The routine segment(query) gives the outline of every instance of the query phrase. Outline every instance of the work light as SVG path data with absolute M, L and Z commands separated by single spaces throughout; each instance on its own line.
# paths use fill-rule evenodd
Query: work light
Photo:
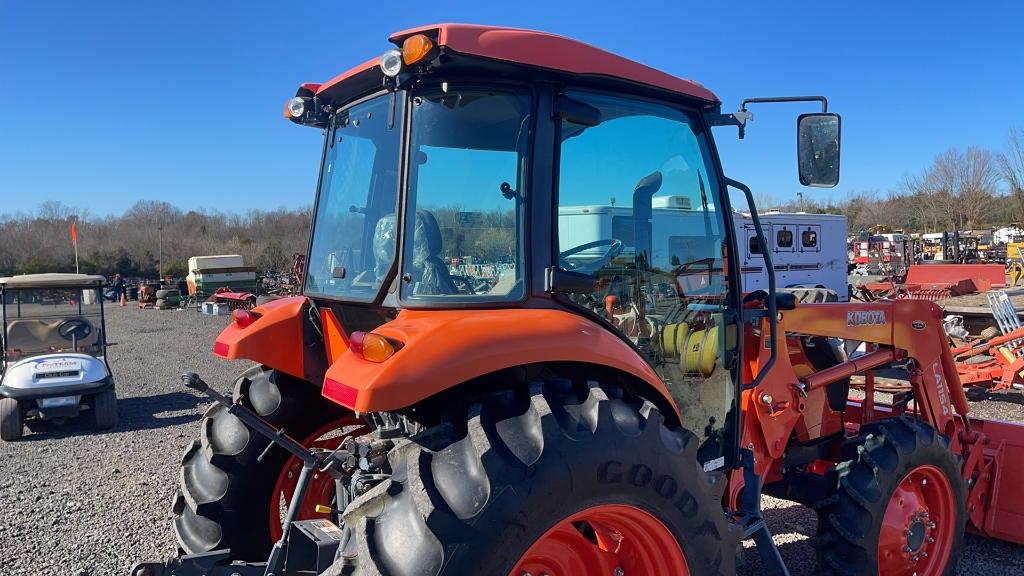
M 305 105 L 305 99 L 301 97 L 296 97 L 289 100 L 286 105 L 286 113 L 292 118 L 299 118 L 303 116 L 306 110 Z
M 401 70 L 403 57 L 401 50 L 391 50 L 382 55 L 380 63 L 380 67 L 384 74 L 389 77 L 396 77 Z

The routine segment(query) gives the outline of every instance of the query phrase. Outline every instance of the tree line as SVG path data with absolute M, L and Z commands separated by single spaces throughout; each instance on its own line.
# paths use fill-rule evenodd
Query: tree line
M 160 268 L 165 275 L 186 276 L 188 257 L 215 254 L 242 254 L 246 263 L 260 270 L 284 271 L 291 268 L 292 254 L 306 252 L 311 215 L 310 207 L 269 211 L 251 210 L 243 214 L 183 211 L 166 202 L 146 200 L 137 202 L 121 216 L 97 217 L 82 209 L 53 201 L 44 202 L 32 213 L 0 214 L 0 275 L 76 270 L 70 225 L 76 223 L 81 272 L 134 277 L 156 277 Z M 1012 129 L 1003 150 L 993 151 L 977 147 L 950 149 L 936 156 L 930 165 L 918 173 L 909 174 L 889 192 L 855 192 L 840 201 L 817 199 L 781 202 L 763 194 L 757 200 L 758 209 L 846 214 L 851 232 L 883 228 L 913 232 L 977 229 L 1024 222 L 1024 129 Z M 449 207 L 436 209 L 448 255 L 473 255 L 488 261 L 502 258 L 514 243 L 514 214 L 502 212 L 471 214 Z
M 32 213 L 7 214 L 0 216 L 0 275 L 52 272 L 73 272 L 76 265 L 70 227 L 74 222 L 78 239 L 79 269 L 83 273 L 155 278 L 162 265 L 163 274 L 181 277 L 187 274 L 187 259 L 193 256 L 221 254 L 241 254 L 247 265 L 262 270 L 284 271 L 291 269 L 293 253 L 306 251 L 312 209 L 263 211 L 251 210 L 243 214 L 230 214 L 180 210 L 165 201 L 138 201 L 121 216 L 96 217 L 85 210 L 53 201 L 44 202 Z
M 892 189 L 884 193 L 877 191 L 853 192 L 840 201 L 798 201 L 776 202 L 770 195 L 758 198 L 758 209 L 763 210 L 772 207 L 785 211 L 800 211 L 843 214 L 847 216 L 851 232 L 874 229 L 903 230 L 907 232 L 933 232 L 982 229 L 1024 222 L 1024 129 L 1011 129 L 1003 150 L 995 151 L 973 146 L 964 149 L 952 148 L 937 155 L 927 167 L 920 172 L 908 174 Z

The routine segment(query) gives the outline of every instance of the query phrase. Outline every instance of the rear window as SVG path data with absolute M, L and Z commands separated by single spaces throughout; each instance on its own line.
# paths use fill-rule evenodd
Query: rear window
M 750 254 L 760 254 L 762 253 L 760 245 L 757 236 L 752 236 L 749 241 L 749 250 Z

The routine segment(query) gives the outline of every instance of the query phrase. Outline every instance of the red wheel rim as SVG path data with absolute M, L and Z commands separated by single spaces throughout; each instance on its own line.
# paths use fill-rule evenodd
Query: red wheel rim
M 269 503 L 269 529 L 272 542 L 276 542 L 283 533 L 283 521 L 285 513 L 290 504 L 302 467 L 302 462 L 296 456 L 290 456 L 278 476 Z M 347 437 L 363 435 L 366 431 L 366 427 L 356 415 L 349 415 L 343 418 L 325 425 L 305 438 L 301 443 L 306 447 L 332 450 L 338 448 Z M 316 512 L 315 508 L 317 504 L 330 505 L 334 494 L 334 483 L 330 475 L 314 471 L 299 509 L 297 519 L 302 520 L 330 517 L 329 515 Z
M 884 515 L 879 537 L 878 560 L 879 573 L 887 576 L 912 575 L 925 576 L 942 574 L 945 570 L 953 546 L 954 530 L 957 520 L 956 502 L 951 483 L 943 471 L 931 465 L 923 465 L 914 469 L 900 482 L 890 499 Z
M 659 576 L 669 574 L 681 576 L 689 576 L 689 571 L 682 549 L 671 531 L 660 521 L 648 512 L 627 505 L 601 505 L 581 511 L 561 521 L 538 539 L 518 561 L 508 576 L 554 576 L 597 575 Z

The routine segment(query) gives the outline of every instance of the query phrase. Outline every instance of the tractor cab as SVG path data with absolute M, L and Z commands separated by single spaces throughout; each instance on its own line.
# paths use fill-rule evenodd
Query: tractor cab
M 710 133 L 711 126 L 736 121 L 723 116 L 715 96 L 695 83 L 667 77 L 638 65 L 634 81 L 604 77 L 599 71 L 628 61 L 579 43 L 572 46 L 595 72 L 576 75 L 510 62 L 515 42 L 499 47 L 457 40 L 473 26 L 402 32 L 392 38 L 398 47 L 376 65 L 359 68 L 324 86 L 304 85 L 284 111 L 291 121 L 323 128 L 326 137 L 303 293 L 320 306 L 333 310 L 346 334 L 372 330 L 405 310 L 442 310 L 548 308 L 582 316 L 628 345 L 665 385 L 681 412 L 677 416 L 702 438 L 700 460 L 712 470 L 733 463 L 738 402 L 740 303 L 738 258 L 733 256 L 732 207 Z M 832 114 L 801 118 L 800 177 L 808 184 L 835 184 L 838 167 L 838 119 Z M 652 222 L 655 210 L 686 214 L 686 223 L 654 237 Z M 366 83 L 366 94 L 352 95 L 356 78 Z M 609 218 L 584 220 L 578 216 L 614 211 Z

